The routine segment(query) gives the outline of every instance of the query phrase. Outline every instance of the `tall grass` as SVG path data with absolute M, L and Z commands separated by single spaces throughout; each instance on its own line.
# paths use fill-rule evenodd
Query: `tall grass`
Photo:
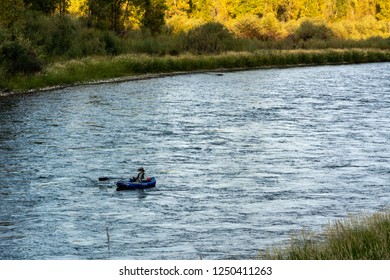
M 385 213 L 377 213 L 371 216 L 365 216 L 351 217 L 345 220 L 336 222 L 328 226 L 322 235 L 315 235 L 314 233 L 304 232 L 291 238 L 290 242 L 284 247 L 276 247 L 267 251 L 261 258 L 265 259 L 294 260 L 379 260 L 390 259 L 390 212 Z
M 23 91 L 55 86 L 65 86 L 89 82 L 99 82 L 115 78 L 125 77 L 129 78 L 146 74 L 165 74 L 181 72 L 216 70 L 243 69 L 267 67 L 280 67 L 308 65 L 316 65 L 350 63 L 385 62 L 390 62 L 390 50 L 370 50 L 354 49 L 350 50 L 332 49 L 325 50 L 262 50 L 254 52 L 229 52 L 217 55 L 195 55 L 189 54 L 177 56 L 163 56 L 139 55 L 132 54 L 128 55 L 93 57 L 54 63 L 48 66 L 43 72 L 32 75 L 16 75 L 2 81 L 1 85 L 11 91 Z

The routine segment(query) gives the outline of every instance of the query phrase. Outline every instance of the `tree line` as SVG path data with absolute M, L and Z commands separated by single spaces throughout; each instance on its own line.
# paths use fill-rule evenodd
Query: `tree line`
M 285 22 L 308 18 L 321 19 L 328 22 L 343 20 L 358 20 L 370 16 L 378 20 L 390 21 L 390 2 L 386 0 L 2 0 L 3 4 L 0 9 L 0 23 L 7 28 L 16 28 L 22 13 L 26 10 L 36 11 L 46 15 L 64 14 L 73 14 L 83 18 L 89 26 L 102 30 L 110 30 L 120 34 L 127 29 L 136 28 L 147 28 L 153 33 L 159 33 L 167 23 L 171 23 L 172 28 L 180 29 L 180 23 L 188 24 L 195 21 L 204 23 L 213 21 L 228 25 L 232 21 L 236 20 L 243 16 L 252 15 L 260 19 L 267 15 L 271 14 L 280 22 Z
M 79 16 L 83 18 L 88 26 L 102 30 L 111 30 L 118 33 L 123 32 L 131 21 L 139 21 L 144 28 L 148 28 L 153 32 L 159 32 L 161 27 L 165 24 L 165 12 L 167 8 L 164 0 L 2 0 L 3 4 L 0 8 L 0 24 L 4 27 L 16 32 L 20 26 L 26 11 L 37 12 L 47 16 L 62 15 L 70 14 L 72 11 Z

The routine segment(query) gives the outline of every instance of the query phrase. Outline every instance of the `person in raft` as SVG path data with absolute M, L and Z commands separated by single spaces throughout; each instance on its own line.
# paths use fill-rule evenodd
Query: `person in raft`
M 134 182 L 143 182 L 148 180 L 150 178 L 146 178 L 145 171 L 143 167 L 140 167 L 138 170 L 139 174 L 138 172 L 137 176 L 132 178 Z

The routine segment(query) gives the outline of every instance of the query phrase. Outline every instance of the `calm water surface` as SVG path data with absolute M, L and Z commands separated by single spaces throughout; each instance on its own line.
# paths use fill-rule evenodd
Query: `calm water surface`
M 265 70 L 225 73 L 221 76 L 210 74 L 198 74 L 112 84 L 76 87 L 49 92 L 0 98 L 0 245 L 0 259 L 205 259 L 254 258 L 260 249 L 285 240 L 294 232 L 306 228 L 319 231 L 324 225 L 351 214 L 368 213 L 388 209 L 390 201 L 390 63 Z M 140 165 L 157 178 L 157 187 L 152 190 L 115 192 L 115 180 L 133 176 Z M 98 177 L 112 177 L 111 181 L 99 182 Z

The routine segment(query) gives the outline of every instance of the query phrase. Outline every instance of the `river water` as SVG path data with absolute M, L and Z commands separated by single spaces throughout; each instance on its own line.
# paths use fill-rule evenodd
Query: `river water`
M 0 259 L 246 259 L 256 257 L 258 251 L 287 240 L 293 233 L 305 229 L 320 231 L 326 225 L 349 215 L 365 214 L 388 209 L 390 201 L 390 63 L 260 70 L 218 74 L 212 73 L 194 74 L 112 84 L 82 86 L 41 93 L 0 97 Z M 116 192 L 115 180 L 135 175 L 140 166 L 157 179 L 157 188 L 147 190 Z M 109 181 L 98 181 L 98 177 L 111 177 Z

